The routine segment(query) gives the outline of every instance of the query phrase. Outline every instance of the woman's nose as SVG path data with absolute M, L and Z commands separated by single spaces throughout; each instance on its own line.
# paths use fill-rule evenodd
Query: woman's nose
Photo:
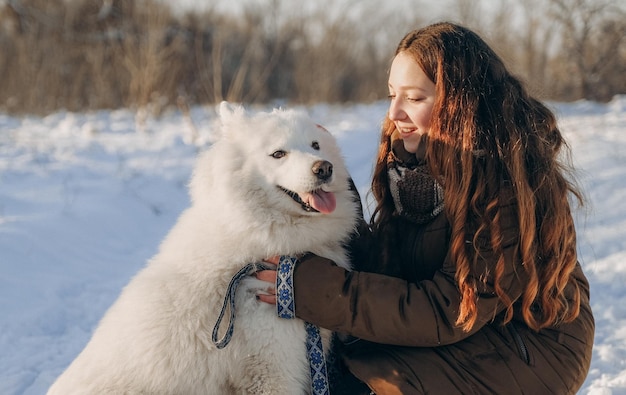
M 389 119 L 395 121 L 403 120 L 406 116 L 405 112 L 402 108 L 402 106 L 400 102 L 401 101 L 396 98 L 395 98 L 390 102 L 389 111 Z

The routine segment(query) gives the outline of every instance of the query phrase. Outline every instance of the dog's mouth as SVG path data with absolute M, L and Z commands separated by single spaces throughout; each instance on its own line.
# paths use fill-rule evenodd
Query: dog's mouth
M 301 206 L 304 211 L 309 212 L 314 212 L 326 214 L 332 213 L 336 207 L 336 199 L 334 193 L 325 191 L 321 188 L 305 193 L 301 195 L 295 192 L 281 186 L 277 186 L 280 190 L 290 197 Z

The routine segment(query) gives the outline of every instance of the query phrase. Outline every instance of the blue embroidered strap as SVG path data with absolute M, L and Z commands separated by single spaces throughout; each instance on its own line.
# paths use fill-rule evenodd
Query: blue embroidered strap
M 237 288 L 243 278 L 260 270 L 265 270 L 274 269 L 274 267 L 260 262 L 255 263 L 250 263 L 246 265 L 235 274 L 228 285 L 225 296 L 223 305 L 213 330 L 212 335 L 212 341 L 218 349 L 224 348 L 230 341 L 232 337 L 234 329 L 234 324 L 236 312 L 235 309 L 235 296 Z M 230 315 L 227 329 L 222 339 L 218 340 L 218 334 L 221 323 L 227 308 L 230 308 Z
M 326 365 L 320 332 L 318 327 L 312 324 L 305 322 L 306 336 L 306 343 L 307 357 L 309 362 L 311 381 L 311 391 L 312 395 L 329 395 L 329 386 Z M 279 317 L 288 319 L 295 318 L 295 314 L 293 288 L 293 272 L 298 259 L 287 256 L 280 256 L 277 272 L 276 290 L 277 302 L 277 313 Z
M 305 322 L 305 327 L 307 335 L 306 341 L 307 355 L 309 363 L 311 379 L 312 393 L 314 395 L 329 395 L 329 384 L 323 348 L 322 344 L 322 340 L 319 329 L 316 325 Z
M 287 256 L 280 256 L 277 270 L 276 289 L 276 301 L 277 313 L 280 318 L 291 319 L 295 318 L 295 314 L 293 290 L 293 273 L 297 260 L 296 258 Z

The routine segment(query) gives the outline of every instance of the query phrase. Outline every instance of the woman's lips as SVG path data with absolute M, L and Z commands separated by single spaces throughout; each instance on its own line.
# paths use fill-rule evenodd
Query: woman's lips
M 406 135 L 404 136 L 410 135 L 416 132 L 418 130 L 414 128 L 397 128 L 397 129 L 401 135 Z

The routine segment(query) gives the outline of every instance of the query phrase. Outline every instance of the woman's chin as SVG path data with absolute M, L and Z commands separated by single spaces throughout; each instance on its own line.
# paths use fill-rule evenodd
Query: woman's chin
M 415 136 L 418 138 L 413 138 L 403 139 L 403 141 L 404 149 L 408 152 L 414 154 L 416 153 L 419 146 L 420 140 L 419 136 Z

